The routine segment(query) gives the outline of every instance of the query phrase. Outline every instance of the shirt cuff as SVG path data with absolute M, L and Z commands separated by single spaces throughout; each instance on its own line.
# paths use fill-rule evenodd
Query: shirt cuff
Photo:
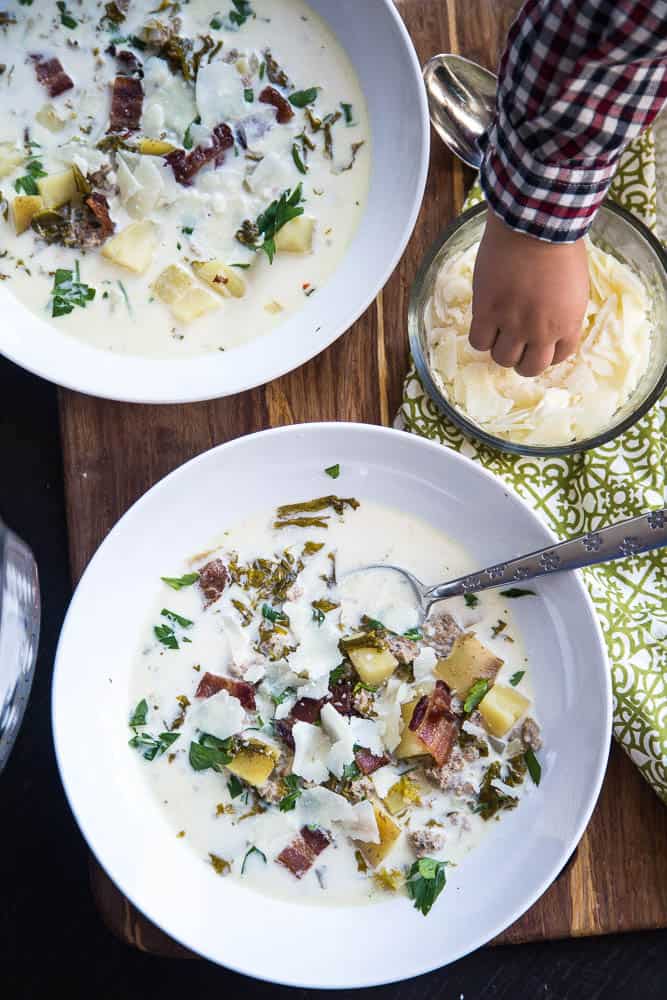
M 484 154 L 480 172 L 480 181 L 483 192 L 491 208 L 510 228 L 547 242 L 572 243 L 584 236 L 590 227 L 596 212 L 605 197 L 615 170 L 616 162 L 599 161 L 572 167 L 541 162 L 524 146 L 516 132 L 504 131 L 496 122 L 482 140 Z

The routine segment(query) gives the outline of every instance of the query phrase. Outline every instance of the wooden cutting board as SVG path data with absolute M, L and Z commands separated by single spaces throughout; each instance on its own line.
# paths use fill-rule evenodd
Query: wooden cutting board
M 409 288 L 420 259 L 441 228 L 458 213 L 469 177 L 434 135 L 430 174 L 424 205 L 414 234 L 398 270 L 370 309 L 335 345 L 299 370 L 265 386 L 228 399 L 194 405 L 150 406 L 119 404 L 61 391 L 60 410 L 72 573 L 76 583 L 100 542 L 127 508 L 162 476 L 193 456 L 217 444 L 260 429 L 303 421 L 332 420 L 390 424 L 400 403 L 402 379 L 408 364 L 406 317 Z M 534 907 L 496 940 L 501 944 L 667 926 L 667 812 L 620 749 L 614 747 L 600 801 L 572 862 Z M 519 0 L 396 0 L 423 62 L 437 51 L 455 51 L 495 69 Z M 153 953 L 182 957 L 189 954 L 146 920 L 118 891 L 91 857 L 90 876 L 94 895 L 104 922 L 122 940 Z

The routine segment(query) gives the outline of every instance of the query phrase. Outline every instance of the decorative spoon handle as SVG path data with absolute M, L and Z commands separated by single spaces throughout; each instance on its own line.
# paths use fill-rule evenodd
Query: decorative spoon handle
M 634 555 L 667 545 L 667 507 L 633 518 L 624 520 L 612 526 L 571 539 L 428 589 L 424 592 L 423 599 L 426 610 L 432 604 L 443 599 L 507 585 L 521 583 L 549 573 L 572 570 Z

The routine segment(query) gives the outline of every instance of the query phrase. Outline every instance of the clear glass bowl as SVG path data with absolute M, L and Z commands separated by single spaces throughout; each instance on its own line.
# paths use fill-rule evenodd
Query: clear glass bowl
M 29 549 L 0 521 L 0 773 L 7 761 L 18 732 L 28 700 L 33 676 L 38 646 L 40 622 L 40 596 L 36 564 Z
M 491 434 L 479 427 L 448 398 L 430 370 L 427 336 L 424 320 L 425 310 L 432 295 L 437 274 L 447 258 L 465 251 L 482 238 L 487 209 L 485 204 L 478 205 L 461 215 L 441 236 L 426 256 L 412 286 L 408 320 L 411 352 L 419 375 L 426 390 L 439 411 L 467 434 L 498 450 L 518 454 L 538 456 L 564 455 L 584 451 L 602 445 L 624 432 L 650 409 L 667 387 L 667 254 L 652 233 L 636 217 L 607 200 L 598 212 L 590 232 L 592 241 L 629 266 L 641 279 L 648 291 L 651 303 L 652 344 L 650 364 L 635 391 L 625 405 L 615 413 L 611 424 L 594 436 L 557 446 L 540 446 L 520 444 Z

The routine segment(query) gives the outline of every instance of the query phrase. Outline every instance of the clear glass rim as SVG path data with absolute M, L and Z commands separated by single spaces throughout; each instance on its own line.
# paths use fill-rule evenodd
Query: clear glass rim
M 422 348 L 420 329 L 421 320 L 419 307 L 422 290 L 434 260 L 444 245 L 467 223 L 488 211 L 487 203 L 483 202 L 465 211 L 443 230 L 426 254 L 412 284 L 408 309 L 408 329 L 410 350 L 418 374 L 431 400 L 439 411 L 467 435 L 497 450 L 513 454 L 538 457 L 564 456 L 588 451 L 607 443 L 625 432 L 650 410 L 667 388 L 667 364 L 651 391 L 637 408 L 625 418 L 599 434 L 585 440 L 564 445 L 542 447 L 512 442 L 488 433 L 475 425 L 450 403 L 440 390 L 431 373 L 428 361 Z M 624 220 L 646 241 L 667 276 L 667 253 L 655 236 L 639 218 L 607 198 L 601 207 Z

